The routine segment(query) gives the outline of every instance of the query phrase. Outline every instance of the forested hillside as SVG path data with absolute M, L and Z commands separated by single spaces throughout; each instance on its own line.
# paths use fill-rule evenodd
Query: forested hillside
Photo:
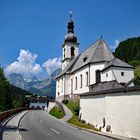
M 136 37 L 134 38 L 130 38 L 121 42 L 120 43 L 118 47 L 116 48 L 115 52 L 115 56 L 128 63 L 134 66 L 135 70 L 134 69 L 135 75 L 135 83 L 136 85 L 140 85 L 140 37 Z
M 135 60 L 140 61 L 140 37 L 136 37 L 134 38 L 130 38 L 124 41 L 120 42 L 119 46 L 116 48 L 115 52 L 115 56 L 126 62 L 130 62 Z
M 0 111 L 4 111 L 10 109 L 22 106 L 24 104 L 25 100 L 25 94 L 30 94 L 30 93 L 26 91 L 21 89 L 9 84 L 9 83 L 5 77 L 3 71 L 2 67 L 1 69 L 0 67 Z

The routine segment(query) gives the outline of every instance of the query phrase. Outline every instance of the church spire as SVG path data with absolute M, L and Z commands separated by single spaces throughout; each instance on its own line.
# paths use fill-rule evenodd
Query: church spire
M 70 20 L 72 20 L 72 11 L 70 11 Z
M 70 11 L 70 19 L 67 26 L 68 30 L 68 32 L 66 36 L 65 37 L 64 42 L 67 43 L 65 42 L 73 43 L 71 42 L 76 43 L 77 43 L 77 38 L 74 33 L 74 21 L 72 19 L 72 11 Z
M 74 23 L 72 19 L 72 11 L 70 11 L 70 21 L 68 23 L 68 27 L 67 25 L 68 31 L 68 33 L 74 33 Z

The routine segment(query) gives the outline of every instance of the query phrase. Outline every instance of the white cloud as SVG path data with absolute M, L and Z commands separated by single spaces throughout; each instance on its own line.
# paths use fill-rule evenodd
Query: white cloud
M 42 69 L 40 65 L 36 63 L 35 62 L 38 56 L 37 54 L 32 54 L 30 51 L 21 49 L 19 55 L 19 56 L 16 61 L 12 63 L 6 67 L 5 72 L 6 74 L 15 73 L 19 73 L 25 75 L 35 74 L 35 75 L 42 71 Z
M 119 43 L 119 40 L 117 38 L 115 41 L 115 44 L 110 46 L 113 52 L 114 51 L 116 51 L 114 50 L 118 47 Z
M 61 57 L 57 58 L 49 59 L 47 61 L 42 64 L 42 65 L 46 70 L 49 75 L 55 70 L 59 68 L 61 68 L 62 63 L 61 62 Z

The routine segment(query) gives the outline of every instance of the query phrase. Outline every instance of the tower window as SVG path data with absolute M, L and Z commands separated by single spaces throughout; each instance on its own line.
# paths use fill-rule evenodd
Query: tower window
M 63 55 L 65 59 L 65 47 L 64 49 L 64 55 Z
M 74 58 L 75 56 L 74 51 L 74 47 L 71 47 L 71 58 Z
M 100 70 L 97 70 L 96 73 L 96 83 L 102 82 L 101 81 L 101 79 Z
M 124 72 L 121 72 L 121 76 L 124 76 Z

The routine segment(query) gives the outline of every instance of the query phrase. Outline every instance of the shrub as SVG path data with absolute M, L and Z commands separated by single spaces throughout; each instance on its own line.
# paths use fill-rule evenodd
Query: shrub
M 81 119 L 81 122 L 85 124 L 87 122 L 85 120 Z
M 68 100 L 63 100 L 62 103 L 64 104 L 68 104 Z

